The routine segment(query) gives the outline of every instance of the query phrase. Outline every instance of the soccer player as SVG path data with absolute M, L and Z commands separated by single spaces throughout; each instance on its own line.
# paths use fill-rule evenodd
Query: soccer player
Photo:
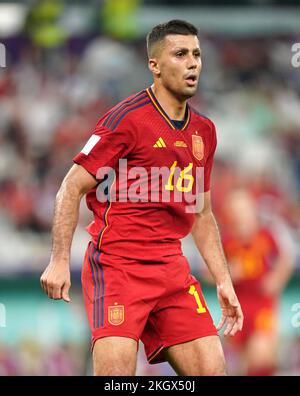
M 53 227 L 53 246 L 50 262 L 41 278 L 42 287 L 50 298 L 69 301 L 70 275 L 69 262 L 72 237 L 77 223 L 80 199 L 86 194 L 87 204 L 94 215 L 94 222 L 87 228 L 92 238 L 87 248 L 82 274 L 83 297 L 92 334 L 94 375 L 135 375 L 138 340 L 144 343 L 149 363 L 158 363 L 167 360 L 179 375 L 222 375 L 226 373 L 224 355 L 217 331 L 226 325 L 224 334 L 232 336 L 243 327 L 243 315 L 233 287 L 221 245 L 218 230 L 210 202 L 210 176 L 216 144 L 216 131 L 212 121 L 193 110 L 186 101 L 196 93 L 201 67 L 201 53 L 196 27 L 184 21 L 174 20 L 154 27 L 147 37 L 149 64 L 155 84 L 120 103 L 101 118 L 86 145 L 74 159 L 75 163 L 64 179 L 56 199 Z M 222 314 L 218 328 L 215 328 L 197 280 L 191 275 L 188 262 L 182 253 L 180 240 L 192 230 L 195 242 L 215 280 Z M 198 194 L 197 184 L 200 179 L 203 183 L 203 206 L 191 205 L 190 197 Z M 161 167 L 168 176 L 156 178 Z M 107 201 L 102 199 L 101 191 L 106 193 Z M 121 165 L 121 159 L 127 161 L 125 167 Z M 146 192 L 150 185 L 151 198 Z M 106 176 L 102 170 L 108 167 Z M 199 169 L 204 169 L 202 177 Z M 132 176 L 139 173 L 139 178 Z M 183 192 L 183 199 L 178 199 Z
M 279 240 L 270 229 L 259 220 L 256 202 L 249 192 L 242 189 L 237 189 L 231 191 L 224 201 L 224 207 L 227 226 L 223 240 L 224 248 L 231 270 L 231 274 L 237 295 L 245 315 L 244 329 L 235 337 L 229 340 L 239 359 L 240 374 L 268 376 L 275 374 L 277 366 L 277 347 L 279 342 L 278 309 L 280 295 L 291 275 L 293 268 L 288 241 Z

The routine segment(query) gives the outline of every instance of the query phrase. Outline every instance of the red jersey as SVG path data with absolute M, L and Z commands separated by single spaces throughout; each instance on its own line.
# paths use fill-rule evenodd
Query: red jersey
M 159 262 L 171 255 L 182 254 L 180 240 L 190 232 L 196 213 L 190 213 L 188 209 L 192 202 L 186 197 L 196 195 L 197 168 L 205 169 L 202 176 L 204 192 L 210 189 L 210 176 L 216 144 L 216 134 L 214 124 L 207 118 L 199 114 L 187 104 L 185 120 L 180 130 L 176 128 L 177 124 L 170 119 L 159 104 L 150 87 L 126 99 L 106 113 L 98 122 L 89 141 L 80 153 L 74 158 L 74 162 L 82 166 L 95 177 L 102 167 L 112 167 L 115 171 L 115 176 L 110 188 L 110 194 L 114 191 L 116 199 L 105 202 L 99 202 L 96 187 L 87 193 L 87 205 L 94 215 L 94 220 L 87 229 L 99 250 L 107 254 L 141 261 Z M 140 173 L 140 185 L 136 188 L 136 178 L 129 178 L 124 182 L 124 170 L 119 168 L 119 159 L 126 159 L 126 172 Z M 138 193 L 141 199 L 137 200 L 121 200 L 129 191 Z M 167 180 L 157 179 L 158 169 L 164 167 L 168 172 Z M 179 203 L 175 195 L 179 191 L 186 195 Z M 171 198 L 166 202 L 162 202 L 162 195 L 167 192 Z M 158 193 L 159 199 L 150 199 L 153 192 Z M 99 182 L 104 179 L 98 176 Z M 147 191 L 142 187 L 148 187 Z
M 279 253 L 279 248 L 272 234 L 266 229 L 259 229 L 246 244 L 235 237 L 228 237 L 224 239 L 223 244 L 225 253 L 230 266 L 237 266 L 238 273 L 240 274 L 240 279 L 234 282 L 236 292 L 238 296 L 242 293 L 244 294 L 257 295 L 261 295 L 260 286 L 260 282 L 267 273 L 272 269 L 274 262 L 277 258 Z

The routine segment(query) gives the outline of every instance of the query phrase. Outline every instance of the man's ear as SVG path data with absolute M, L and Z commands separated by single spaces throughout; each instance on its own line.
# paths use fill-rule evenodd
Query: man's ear
M 148 62 L 148 67 L 149 69 L 154 75 L 158 77 L 160 74 L 160 70 L 157 59 L 155 58 L 150 58 Z

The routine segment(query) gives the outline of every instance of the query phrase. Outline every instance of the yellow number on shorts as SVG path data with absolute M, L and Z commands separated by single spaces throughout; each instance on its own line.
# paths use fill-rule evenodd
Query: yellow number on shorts
M 199 295 L 194 285 L 191 285 L 189 290 L 189 294 L 194 296 L 198 306 L 197 311 L 198 313 L 202 313 L 206 312 L 206 308 L 202 305 Z

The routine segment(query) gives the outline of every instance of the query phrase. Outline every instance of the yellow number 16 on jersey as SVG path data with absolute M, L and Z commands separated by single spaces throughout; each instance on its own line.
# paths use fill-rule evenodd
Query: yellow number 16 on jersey
M 193 167 L 193 163 L 189 163 L 189 165 L 183 169 L 180 173 L 180 175 L 176 183 L 176 187 L 178 191 L 187 193 L 191 191 L 193 186 L 194 180 L 193 174 L 189 174 Z M 168 179 L 168 183 L 165 185 L 165 189 L 169 191 L 173 191 L 174 189 L 173 180 L 175 169 L 178 161 L 174 161 L 174 162 L 170 169 L 170 174 Z M 183 186 L 183 180 L 188 180 L 188 184 L 187 187 Z

